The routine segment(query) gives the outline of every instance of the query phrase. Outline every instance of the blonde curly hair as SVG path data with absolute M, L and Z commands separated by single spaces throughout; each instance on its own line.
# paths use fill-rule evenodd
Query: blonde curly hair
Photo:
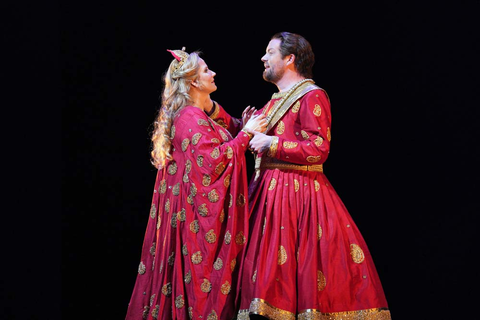
M 163 78 L 164 88 L 162 95 L 162 102 L 158 114 L 154 123 L 154 127 L 151 138 L 152 143 L 151 160 L 152 165 L 159 169 L 163 168 L 167 160 L 172 160 L 171 149 L 171 142 L 174 135 L 171 131 L 173 119 L 177 113 L 191 102 L 191 98 L 189 94 L 191 86 L 191 82 L 198 78 L 199 61 L 200 52 L 196 51 L 189 54 L 183 65 L 179 66 L 179 62 L 175 58 L 171 63 Z M 180 50 L 172 50 L 178 55 L 180 55 Z

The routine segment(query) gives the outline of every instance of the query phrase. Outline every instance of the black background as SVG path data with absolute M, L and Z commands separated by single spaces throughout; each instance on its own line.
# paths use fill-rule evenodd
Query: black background
M 158 109 L 162 75 L 172 58 L 166 49 L 201 50 L 209 67 L 217 72 L 216 83 L 219 89 L 211 96 L 237 117 L 248 104 L 261 108 L 277 87 L 262 80 L 263 65 L 260 60 L 271 36 L 278 31 L 298 32 L 309 40 L 315 52 L 314 81 L 328 92 L 332 105 L 332 147 L 324 171 L 364 235 L 375 261 L 394 319 L 459 319 L 476 312 L 477 288 L 478 176 L 474 173 L 479 161 L 477 125 L 479 113 L 479 1 L 458 1 L 453 4 L 407 4 L 401 1 L 316 3 L 300 2 L 289 3 L 269 2 L 245 3 L 131 2 L 62 3 L 59 19 L 54 13 L 57 8 L 41 5 L 15 10 L 22 35 L 34 36 L 28 41 L 11 36 L 18 51 L 33 65 L 40 65 L 41 69 L 22 73 L 16 80 L 28 78 L 16 100 L 26 99 L 29 92 L 36 95 L 37 107 L 51 111 L 54 102 L 61 102 L 60 114 L 19 110 L 19 117 L 38 120 L 37 113 L 54 121 L 41 122 L 41 132 L 53 132 L 48 142 L 61 143 L 49 152 L 34 135 L 23 133 L 19 152 L 28 164 L 28 179 L 11 186 L 23 196 L 15 205 L 33 213 L 28 223 L 19 217 L 22 233 L 11 231 L 6 236 L 17 240 L 21 248 L 13 249 L 3 291 L 5 319 L 54 319 L 62 313 L 62 319 L 123 319 L 135 280 L 156 172 L 149 162 L 151 125 Z M 41 200 L 32 205 L 23 197 L 33 189 L 54 199 L 53 203 L 40 209 Z M 42 84 L 51 88 L 60 75 L 60 92 L 45 102 Z M 40 161 L 29 161 L 25 144 L 31 144 Z M 20 274 L 14 272 L 16 258 L 26 259 Z M 55 185 L 54 172 L 60 172 L 60 189 Z M 33 275 L 24 286 L 21 274 Z M 250 173 L 253 164 L 247 153 Z M 61 208 L 61 216 L 53 214 Z

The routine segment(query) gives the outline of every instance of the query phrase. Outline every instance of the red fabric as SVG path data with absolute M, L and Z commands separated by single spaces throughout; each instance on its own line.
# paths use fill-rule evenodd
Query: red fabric
M 380 280 L 364 239 L 338 195 L 324 173 L 294 170 L 262 169 L 259 177 L 256 181 L 252 178 L 249 190 L 250 216 L 250 236 L 243 268 L 240 310 L 248 310 L 253 299 L 261 299 L 274 309 L 295 315 L 305 313 L 307 309 L 314 309 L 322 313 L 332 313 L 380 308 L 388 308 Z M 299 105 L 292 107 L 268 134 L 280 137 L 275 158 L 291 163 L 303 165 L 316 165 L 324 163 L 328 156 L 330 145 L 331 117 L 330 102 L 324 90 L 314 90 L 299 99 Z M 278 99 L 272 99 L 263 107 L 270 109 Z M 288 319 L 279 314 L 271 319 Z M 262 156 L 264 161 L 266 157 L 266 152 Z M 287 260 L 279 262 L 282 257 Z
M 164 169 L 158 171 L 153 193 L 152 204 L 140 259 L 139 271 L 126 315 L 126 320 L 155 319 L 189 319 L 189 312 L 197 319 L 230 319 L 236 312 L 236 304 L 238 273 L 242 263 L 248 234 L 248 217 L 246 164 L 244 154 L 248 145 L 248 136 L 242 132 L 237 135 L 239 127 L 231 126 L 229 132 L 212 120 L 200 109 L 188 106 L 179 112 L 173 123 L 174 137 L 172 141 L 173 160 L 168 162 Z M 220 107 L 218 115 L 225 122 L 229 122 L 230 116 Z

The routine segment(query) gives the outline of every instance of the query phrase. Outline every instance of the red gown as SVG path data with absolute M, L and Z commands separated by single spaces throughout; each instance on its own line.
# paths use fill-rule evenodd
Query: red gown
M 317 88 L 298 98 L 266 134 L 278 137 L 277 144 L 271 146 L 269 152 L 263 152 L 261 169 L 257 178 L 252 178 L 249 189 L 250 221 L 250 235 L 243 269 L 240 308 L 237 319 L 248 319 L 248 314 L 258 314 L 271 319 L 334 319 L 353 320 L 374 319 L 378 320 L 391 319 L 390 313 L 380 280 L 364 239 L 341 200 L 323 172 L 323 164 L 328 157 L 331 137 L 331 116 L 329 99 L 324 89 Z M 281 95 L 276 93 L 260 112 L 272 111 L 280 100 Z
M 199 108 L 187 106 L 175 117 L 172 128 L 172 150 L 173 160 L 167 162 L 164 168 L 158 171 L 154 188 L 152 202 L 136 281 L 126 315 L 126 320 L 161 319 L 231 319 L 237 313 L 236 302 L 239 270 L 243 260 L 248 232 L 248 219 L 246 163 L 244 155 L 250 139 L 240 129 L 240 121 L 229 116 L 218 104 L 213 121 Z

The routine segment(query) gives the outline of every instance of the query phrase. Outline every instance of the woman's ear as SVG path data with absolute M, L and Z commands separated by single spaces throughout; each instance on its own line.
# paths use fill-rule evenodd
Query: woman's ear
M 198 88 L 198 82 L 196 80 L 192 80 L 194 81 L 191 81 L 191 86 Z

